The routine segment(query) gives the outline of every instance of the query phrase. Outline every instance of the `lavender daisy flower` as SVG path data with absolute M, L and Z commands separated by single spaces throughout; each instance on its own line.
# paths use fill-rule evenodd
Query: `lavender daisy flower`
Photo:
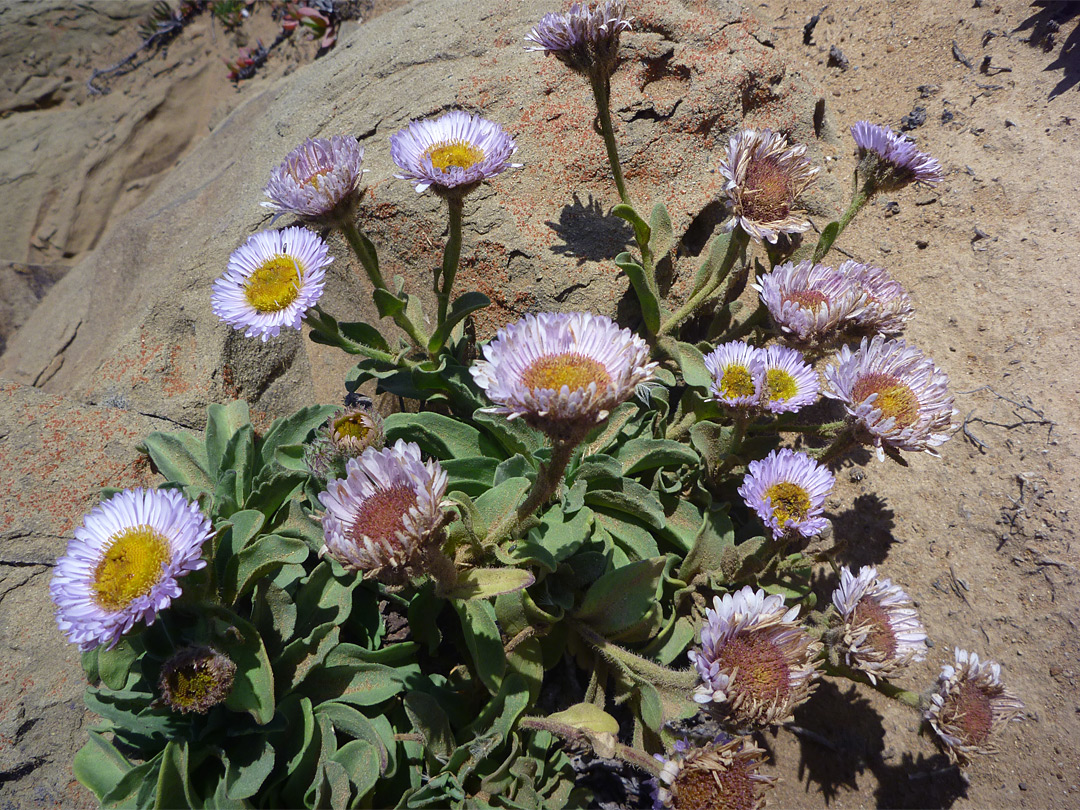
M 348 214 L 358 198 L 357 190 L 362 174 L 363 149 L 352 136 L 338 136 L 330 138 L 310 138 L 290 153 L 282 164 L 274 168 L 264 192 L 270 201 L 260 203 L 279 214 L 289 213 L 315 220 L 325 220 Z
M 795 707 L 807 699 L 814 690 L 813 678 L 818 674 L 815 662 L 822 648 L 796 621 L 800 607 L 786 608 L 782 597 L 746 586 L 734 594 L 714 598 L 714 608 L 706 610 L 706 621 L 701 631 L 701 650 L 688 652 L 701 680 L 694 696 L 696 702 L 713 706 L 741 727 L 770 725 L 787 720 Z
M 742 341 L 732 341 L 721 345 L 704 357 L 705 365 L 712 378 L 710 391 L 714 399 L 732 407 L 751 407 L 758 403 L 763 392 L 764 376 L 759 350 Z
M 586 74 L 595 69 L 603 76 L 609 77 L 614 69 L 618 51 L 620 35 L 624 30 L 630 30 L 632 19 L 626 15 L 626 2 L 609 0 L 601 3 L 573 4 L 568 12 L 546 14 L 524 39 L 533 45 L 525 46 L 527 51 L 541 51 L 553 55 L 573 70 Z
M 350 570 L 357 570 L 391 581 L 401 580 L 422 561 L 427 546 L 437 541 L 447 518 L 443 499 L 447 485 L 447 475 L 436 460 L 423 462 L 419 446 L 399 439 L 394 446 L 378 450 L 369 447 L 357 458 L 349 459 L 346 465 L 347 478 L 328 480 L 326 491 L 318 496 L 327 511 L 322 518 L 325 543 L 319 555 L 333 557 Z
M 772 318 L 782 331 L 801 342 L 810 342 L 827 338 L 837 329 L 841 322 L 859 315 L 865 302 L 865 295 L 843 274 L 830 267 L 815 264 L 807 260 L 796 265 L 789 262 L 777 266 L 753 285 L 758 291 Z
M 684 808 L 710 808 L 714 810 L 759 810 L 765 806 L 765 794 L 775 785 L 776 777 L 760 773 L 764 752 L 750 738 L 721 736 L 701 747 L 692 747 L 682 740 L 676 741 L 671 757 L 653 755 L 663 764 L 654 795 L 654 810 L 680 810 Z
M 912 183 L 930 185 L 938 183 L 942 178 L 942 166 L 936 159 L 916 149 L 911 141 L 888 128 L 860 120 L 850 128 L 858 149 L 860 161 L 859 170 L 865 181 L 875 191 L 888 191 L 897 190 Z
M 822 516 L 825 499 L 835 483 L 834 475 L 803 453 L 797 453 L 785 447 L 772 452 L 763 459 L 750 462 L 747 475 L 738 491 L 749 508 L 753 509 L 775 537 L 790 536 L 813 537 L 828 527 L 828 520 Z
M 866 673 L 873 684 L 879 677 L 887 677 L 911 663 L 925 660 L 927 635 L 909 596 L 887 578 L 879 578 L 873 566 L 862 567 L 856 576 L 846 565 L 840 569 L 840 584 L 831 598 L 843 622 L 843 647 L 847 664 Z
M 931 696 L 931 705 L 925 716 L 944 745 L 945 751 L 952 761 L 965 764 L 977 755 L 993 753 L 995 749 L 995 739 L 1009 722 L 1021 720 L 1024 704 L 1006 689 L 1000 678 L 1000 664 L 989 660 L 980 662 L 978 655 L 956 647 L 954 665 L 944 665 L 938 680 L 938 692 Z
M 796 198 L 811 185 L 820 169 L 815 167 L 804 157 L 806 149 L 804 145 L 790 146 L 784 136 L 767 129 L 760 132 L 751 129 L 742 131 L 731 138 L 726 158 L 720 163 L 720 171 L 728 182 L 725 188 L 733 217 L 725 226 L 728 231 L 738 226 L 759 243 L 765 240 L 776 243 L 781 233 L 803 233 L 812 226 L 806 217 L 795 213 Z
M 211 524 L 196 504 L 188 501 L 177 490 L 153 490 L 138 488 L 119 492 L 89 512 L 57 564 L 49 591 L 56 606 L 58 628 L 84 652 L 103 644 L 110 648 L 139 621 L 150 626 L 158 614 L 182 593 L 178 579 L 205 566 L 201 546 L 212 533 Z
M 850 324 L 864 332 L 891 335 L 901 333 L 914 314 L 914 308 L 910 298 L 902 286 L 884 269 L 848 260 L 844 262 L 837 268 L 837 272 L 843 274 L 865 297 L 865 302 L 862 310 L 848 319 Z
M 182 649 L 166 660 L 161 669 L 158 684 L 163 703 L 172 709 L 183 714 L 191 712 L 205 714 L 214 706 L 226 700 L 234 684 L 236 665 L 229 657 L 212 648 L 203 646 L 190 646 Z
M 245 329 L 245 337 L 260 336 L 264 342 L 271 336 L 278 336 L 282 327 L 299 329 L 306 312 L 315 305 L 322 294 L 325 281 L 325 269 L 333 260 L 324 241 L 308 229 L 293 226 L 282 230 L 265 231 L 254 234 L 230 256 L 226 271 L 214 284 L 211 300 L 213 312 L 223 321 L 236 329 Z
M 554 439 L 568 441 L 581 438 L 584 432 L 606 419 L 613 408 L 634 395 L 636 388 L 652 379 L 658 363 L 649 362 L 649 348 L 641 338 L 604 316 L 587 313 L 542 313 L 531 315 L 499 330 L 494 340 L 483 347 L 484 359 L 476 362 L 470 370 L 477 384 L 498 407 L 489 410 L 512 419 L 521 417 Z
M 853 352 L 845 345 L 837 355 L 837 363 L 826 367 L 826 396 L 842 401 L 860 433 L 859 439 L 874 446 L 880 459 L 884 459 L 883 444 L 901 450 L 926 452 L 937 457 L 935 448 L 947 441 L 959 426 L 952 420 L 958 413 L 953 406 L 954 400 L 948 389 L 948 376 L 917 349 L 900 340 L 887 340 L 880 334 L 869 341 L 864 337 L 858 350 Z
M 763 373 L 763 382 L 761 394 L 761 403 L 764 408 L 773 413 L 795 412 L 816 401 L 819 391 L 819 382 L 817 374 L 810 365 L 805 362 L 801 353 L 794 349 L 778 345 L 772 345 L 758 351 Z
M 455 110 L 434 119 L 414 121 L 391 137 L 391 156 L 402 172 L 394 176 L 413 182 L 418 193 L 433 187 L 437 193 L 461 196 L 468 193 L 478 184 L 499 174 L 508 168 L 521 165 L 508 162 L 517 148 L 515 142 L 500 125 L 481 117 Z

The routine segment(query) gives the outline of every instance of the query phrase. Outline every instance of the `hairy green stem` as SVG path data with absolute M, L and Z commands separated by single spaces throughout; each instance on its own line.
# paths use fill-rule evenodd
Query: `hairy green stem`
M 637 655 L 611 642 L 584 623 L 571 621 L 572 626 L 576 633 L 610 663 L 626 676 L 636 681 L 645 681 L 660 689 L 669 689 L 682 690 L 688 695 L 697 686 L 699 678 L 696 670 L 673 670 Z
M 898 687 L 886 680 L 878 678 L 875 683 L 865 673 L 853 669 L 842 663 L 833 665 L 826 662 L 824 669 L 825 674 L 835 677 L 839 677 L 868 686 L 888 697 L 916 710 L 923 710 L 928 706 L 928 701 L 925 695 Z
M 857 444 L 854 432 L 854 424 L 848 423 L 835 437 L 829 446 L 814 454 L 819 464 L 826 465 L 840 457 Z
M 692 411 L 687 413 L 676 423 L 670 426 L 665 433 L 665 438 L 669 440 L 681 440 L 690 430 L 697 420 L 696 415 Z
M 438 317 L 436 328 L 440 328 L 445 323 L 455 277 L 459 266 L 462 238 L 463 197 L 447 197 L 449 217 L 448 237 L 444 252 L 441 274 L 441 288 L 439 276 L 436 274 L 434 291 L 438 301 Z
M 720 266 L 709 282 L 687 300 L 659 329 L 658 337 L 671 333 L 715 294 L 738 260 L 745 250 L 750 237 L 740 228 L 736 227 L 729 242 L 727 250 Z M 732 284 L 728 292 L 736 285 Z
M 315 304 L 307 314 L 304 319 L 311 329 L 316 332 L 332 335 L 334 331 L 327 322 L 335 320 L 319 306 L 321 305 Z M 347 341 L 356 353 L 375 360 L 392 365 L 397 362 L 395 356 L 389 353 L 340 336 L 342 340 Z
M 554 721 L 549 718 L 525 716 L 518 721 L 519 728 L 547 732 L 573 743 L 588 745 L 601 758 L 617 758 L 655 777 L 659 776 L 662 769 L 660 762 L 642 750 L 638 750 L 612 740 L 601 740 L 596 734 L 571 725 Z
M 602 134 L 605 144 L 609 163 L 620 199 L 624 204 L 632 205 L 626 189 L 610 114 L 610 94 L 608 77 L 599 71 L 593 70 L 588 74 L 596 105 Z
M 815 248 L 812 261 L 817 264 L 827 255 L 832 246 L 854 218 L 865 205 L 872 195 L 873 190 L 868 182 L 855 191 L 848 207 L 837 222 L 838 230 L 830 244 L 823 246 L 820 240 Z
M 550 462 L 542 466 L 534 488 L 526 500 L 517 511 L 518 523 L 534 514 L 539 507 L 548 502 L 557 491 L 574 450 L 579 442 L 571 441 L 555 440 Z

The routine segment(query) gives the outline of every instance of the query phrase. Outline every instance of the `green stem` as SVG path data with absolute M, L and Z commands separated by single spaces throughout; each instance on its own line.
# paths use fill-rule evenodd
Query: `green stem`
M 928 703 L 926 696 L 922 694 L 903 689 L 883 679 L 878 679 L 874 682 L 863 672 L 854 670 L 842 663 L 834 665 L 826 663 L 824 668 L 825 674 L 835 677 L 839 677 L 868 686 L 888 697 L 916 710 L 924 710 Z
M 854 433 L 854 424 L 847 424 L 846 429 L 842 429 L 835 437 L 830 445 L 814 455 L 819 464 L 823 465 L 827 465 L 841 456 L 857 444 Z
M 718 270 L 708 284 L 704 285 L 700 290 L 689 298 L 659 329 L 658 337 L 672 332 L 679 326 L 710 298 L 714 295 L 746 248 L 750 238 L 741 228 L 736 227 L 732 234 L 727 250 Z
M 855 191 L 848 207 L 837 222 L 838 229 L 831 242 L 823 246 L 820 240 L 815 248 L 812 261 L 816 263 L 820 262 L 828 253 L 832 246 L 842 233 L 871 197 L 873 192 L 869 184 L 865 184 Z
M 632 680 L 647 682 L 660 690 L 676 690 L 687 693 L 687 699 L 700 680 L 695 669 L 681 670 L 673 670 L 637 655 L 613 643 L 584 623 L 571 621 L 572 628 L 584 641 L 595 649 L 607 661 Z
M 445 322 L 455 277 L 459 266 L 462 238 L 463 197 L 447 197 L 449 216 L 448 238 L 446 243 L 441 271 L 442 283 L 440 287 L 438 274 L 436 274 L 434 291 L 438 301 L 438 317 L 436 328 L 441 328 Z
M 814 425 L 803 425 L 782 423 L 779 420 L 775 422 L 750 425 L 748 429 L 752 432 L 765 431 L 774 431 L 780 433 L 790 432 L 833 435 L 847 424 L 846 420 L 842 420 Z
M 686 414 L 676 423 L 669 427 L 665 433 L 665 438 L 669 440 L 681 440 L 690 430 L 697 420 L 696 415 L 691 411 Z
M 660 762 L 642 750 L 638 750 L 612 740 L 598 739 L 596 734 L 571 725 L 554 721 L 549 718 L 525 716 L 518 721 L 519 728 L 547 732 L 575 744 L 587 744 L 599 757 L 608 758 L 615 757 L 643 771 L 653 777 L 659 776 L 662 769 Z
M 574 450 L 580 442 L 576 440 L 566 441 L 555 440 L 550 462 L 541 466 L 535 485 L 527 498 L 516 511 L 508 513 L 503 519 L 488 531 L 487 544 L 495 544 L 513 536 L 520 525 L 531 518 L 539 507 L 548 502 L 557 491 Z
M 395 356 L 389 353 L 346 338 L 336 326 L 336 320 L 322 309 L 317 303 L 306 315 L 304 319 L 313 332 L 321 333 L 331 340 L 338 340 L 349 345 L 346 351 L 357 354 L 394 366 L 397 362 Z
M 594 70 L 589 72 L 589 78 L 597 108 L 602 134 L 605 144 L 609 163 L 620 198 L 624 204 L 632 205 L 625 186 L 610 114 L 609 78 L 600 71 Z

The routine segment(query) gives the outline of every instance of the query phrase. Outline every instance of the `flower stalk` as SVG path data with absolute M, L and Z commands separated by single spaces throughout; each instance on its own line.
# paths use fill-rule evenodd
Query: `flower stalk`
M 434 288 L 438 303 L 438 312 L 437 327 L 441 328 L 445 323 L 454 281 L 459 265 L 462 240 L 462 224 L 464 199 L 460 196 L 446 195 L 449 216 L 448 233 L 441 270 L 441 287 L 440 283 L 440 272 L 436 273 Z
M 750 238 L 741 228 L 736 227 L 733 232 L 724 257 L 719 267 L 708 281 L 680 307 L 675 312 L 659 329 L 658 336 L 663 336 L 672 333 L 688 318 L 692 315 L 713 296 L 730 273 L 736 262 L 744 254 Z M 737 286 L 737 277 L 725 292 L 725 303 L 730 303 L 731 294 Z

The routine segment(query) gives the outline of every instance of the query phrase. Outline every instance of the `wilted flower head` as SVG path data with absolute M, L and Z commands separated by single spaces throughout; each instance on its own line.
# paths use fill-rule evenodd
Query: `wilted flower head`
M 613 408 L 633 395 L 637 387 L 653 378 L 657 364 L 649 362 L 649 348 L 641 338 L 604 316 L 587 313 L 540 313 L 501 328 L 494 339 L 483 348 L 484 359 L 476 362 L 470 370 L 477 384 L 498 407 L 490 410 L 513 419 L 519 417 L 558 440 L 580 440 L 589 429 L 606 419 Z
M 900 189 L 911 183 L 930 185 L 938 183 L 942 178 L 942 166 L 936 159 L 916 149 L 911 141 L 888 128 L 860 120 L 850 128 L 859 151 L 859 171 L 864 180 L 876 191 L 888 191 Z
M 938 680 L 938 691 L 931 696 L 931 705 L 925 716 L 939 737 L 950 759 L 961 764 L 969 762 L 975 755 L 993 753 L 995 739 L 1010 721 L 1022 719 L 1023 703 L 1005 688 L 1000 677 L 1000 664 L 989 660 L 980 662 L 978 655 L 956 647 L 954 665 L 944 665 Z
M 263 231 L 253 235 L 231 255 L 225 273 L 214 282 L 211 300 L 213 312 L 223 321 L 236 329 L 245 329 L 245 338 L 258 335 L 265 341 L 272 336 L 277 336 L 283 327 L 299 329 L 306 313 L 317 303 L 323 292 L 326 268 L 333 260 L 324 241 L 306 228 L 294 226 L 280 230 Z
M 885 269 L 848 260 L 842 263 L 836 270 L 843 274 L 865 297 L 863 308 L 848 320 L 857 329 L 871 334 L 880 333 L 887 335 L 900 334 L 914 315 L 914 308 L 909 296 L 902 286 Z
M 327 510 L 322 519 L 325 543 L 320 554 L 333 557 L 348 569 L 361 571 L 393 581 L 400 581 L 418 565 L 428 545 L 439 542 L 446 518 L 443 499 L 447 485 L 447 475 L 436 460 L 423 462 L 419 446 L 399 439 L 393 446 L 379 450 L 369 447 L 357 458 L 349 459 L 346 465 L 347 478 L 328 480 L 326 491 L 319 495 L 319 500 Z
M 158 613 L 182 593 L 178 579 L 207 565 L 201 557 L 203 543 L 213 533 L 210 521 L 177 490 L 153 490 L 138 488 L 120 492 L 95 507 L 84 519 L 57 565 L 49 590 L 57 609 L 58 628 L 84 652 L 103 644 L 110 648 L 138 622 L 153 624 Z
M 688 653 L 701 679 L 694 698 L 698 703 L 711 704 L 741 726 L 760 726 L 783 722 L 791 716 L 793 708 L 807 699 L 814 689 L 813 679 L 817 673 L 815 660 L 822 648 L 796 621 L 800 607 L 786 608 L 782 597 L 746 586 L 734 594 L 714 598 L 714 608 L 706 610 L 706 621 L 701 632 L 701 650 Z
M 383 421 L 368 399 L 365 403 L 343 408 L 331 415 L 305 448 L 304 461 L 310 472 L 318 478 L 346 478 L 345 466 L 349 458 L 358 458 L 369 446 L 381 450 L 385 441 Z
M 586 74 L 594 70 L 604 77 L 609 77 L 615 68 L 621 31 L 631 29 L 632 18 L 626 16 L 626 3 L 621 0 L 597 3 L 573 4 L 567 12 L 546 14 L 524 39 L 532 44 L 525 49 L 531 51 L 542 51 L 552 54 L 572 69 Z
M 697 810 L 704 807 L 713 810 L 759 810 L 765 805 L 764 796 L 776 781 L 775 777 L 760 773 L 764 751 L 756 746 L 750 738 L 722 736 L 700 747 L 692 747 L 682 740 L 676 742 L 671 757 L 654 755 L 663 765 L 654 799 L 654 810 Z
M 828 526 L 828 520 L 822 516 L 825 499 L 836 481 L 831 472 L 804 454 L 784 448 L 773 451 L 763 459 L 750 462 L 743 484 L 738 491 L 749 508 L 753 509 L 775 536 L 794 536 L 811 537 L 818 534 Z
M 843 274 L 832 268 L 806 260 L 796 264 L 790 262 L 778 265 L 769 273 L 761 277 L 755 285 L 772 318 L 782 331 L 802 343 L 825 339 L 835 332 L 843 321 L 859 315 L 866 296 Z
M 319 220 L 330 219 L 349 214 L 358 198 L 358 187 L 362 173 L 363 149 L 352 136 L 338 136 L 328 138 L 310 138 L 290 153 L 282 164 L 274 168 L 264 192 L 270 201 L 260 203 L 279 214 L 290 213 L 305 218 Z
M 727 181 L 725 188 L 733 217 L 725 227 L 730 230 L 737 226 L 758 242 L 765 240 L 776 243 L 780 233 L 803 233 L 811 228 L 808 218 L 795 212 L 796 199 L 814 180 L 820 169 L 814 166 L 804 157 L 807 148 L 803 145 L 790 146 L 785 137 L 768 129 L 761 132 L 749 128 L 731 137 L 726 158 L 721 161 L 720 170 Z
M 162 667 L 158 684 L 164 703 L 172 709 L 181 713 L 195 712 L 204 714 L 227 698 L 233 686 L 236 669 L 234 662 L 227 656 L 210 647 L 202 646 L 193 646 L 182 649 L 166 660 Z
M 887 578 L 879 578 L 873 566 L 863 566 L 855 576 L 846 565 L 840 569 L 840 583 L 831 598 L 843 622 L 842 644 L 848 666 L 861 670 L 876 684 L 876 677 L 888 677 L 910 663 L 925 660 L 927 635 L 909 596 Z
M 508 161 L 517 149 L 515 142 L 500 125 L 456 109 L 437 118 L 414 121 L 391 137 L 391 156 L 402 172 L 394 176 L 413 182 L 418 193 L 431 188 L 441 195 L 462 196 L 482 182 L 499 174 L 507 168 L 519 166 Z
M 802 408 L 816 401 L 820 389 L 818 376 L 811 366 L 805 362 L 802 354 L 797 350 L 779 345 L 772 345 L 756 351 L 762 367 L 763 377 L 761 404 L 767 411 L 774 413 L 796 412 Z
M 888 340 L 879 334 L 870 341 L 864 337 L 858 350 L 853 352 L 845 345 L 837 355 L 837 363 L 826 367 L 826 396 L 842 401 L 861 432 L 860 439 L 876 447 L 879 458 L 884 459 L 883 444 L 900 450 L 923 451 L 936 456 L 936 448 L 950 438 L 957 428 L 952 419 L 958 413 L 953 406 L 953 397 L 948 391 L 948 376 L 917 349 L 900 340 Z
M 762 394 L 764 379 L 764 372 L 758 350 L 744 341 L 732 341 L 721 345 L 704 357 L 704 363 L 712 378 L 710 392 L 715 400 L 733 407 L 749 407 L 758 404 Z

